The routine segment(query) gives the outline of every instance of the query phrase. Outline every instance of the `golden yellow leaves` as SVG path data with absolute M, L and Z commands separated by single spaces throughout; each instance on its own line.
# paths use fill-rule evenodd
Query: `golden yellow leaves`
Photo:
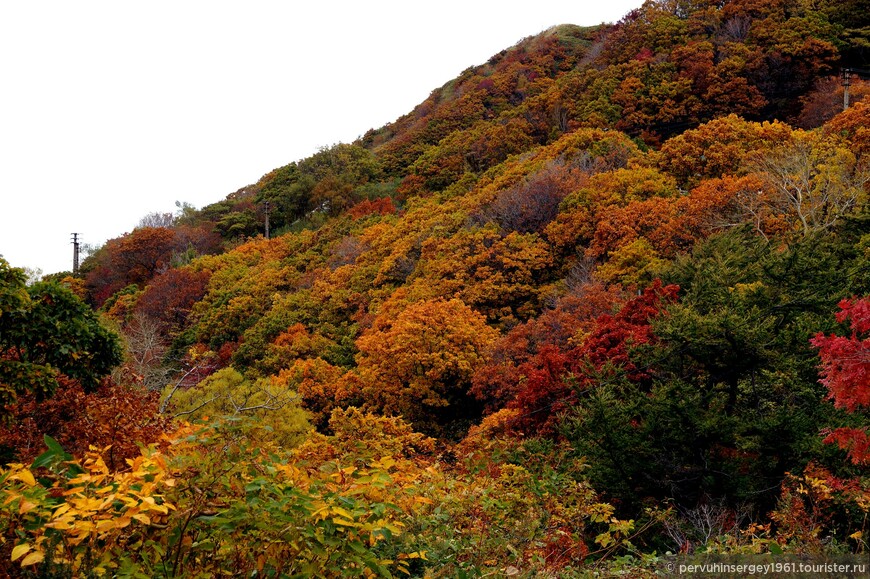
M 13 562 L 24 556 L 20 563 L 21 566 L 24 567 L 42 562 L 44 559 L 44 555 L 41 551 L 33 550 L 33 547 L 28 543 L 24 543 L 13 547 L 11 559 Z
M 19 480 L 32 487 L 36 484 L 35 478 L 29 469 L 25 468 L 22 464 L 9 464 L 12 473 L 8 478 L 8 480 Z
M 27 529 L 31 540 L 17 545 L 12 551 L 12 561 L 20 561 L 21 567 L 36 564 L 44 561 L 49 534 L 56 531 L 61 533 L 64 539 L 61 543 L 54 542 L 52 557 L 54 561 L 71 563 L 75 569 L 77 559 L 73 555 L 74 548 L 86 541 L 97 540 L 108 547 L 124 544 L 129 536 L 129 529 L 134 521 L 144 525 L 159 524 L 174 506 L 164 500 L 161 490 L 174 484 L 167 470 L 165 459 L 153 450 L 146 449 L 141 456 L 128 460 L 129 472 L 111 473 L 100 454 L 108 449 L 92 449 L 84 459 L 67 463 L 67 475 L 51 475 L 53 486 L 47 487 L 37 481 L 31 471 L 19 464 L 11 464 L 3 475 L 0 496 L 2 507 L 17 514 L 23 529 Z

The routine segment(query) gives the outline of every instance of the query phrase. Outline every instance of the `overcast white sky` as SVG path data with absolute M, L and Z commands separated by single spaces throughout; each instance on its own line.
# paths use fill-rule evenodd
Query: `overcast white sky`
M 203 207 L 256 180 L 272 169 L 313 154 L 319 147 L 352 140 L 407 113 L 437 87 L 523 38 L 564 22 L 585 25 L 616 21 L 643 0 L 507 1 L 442 0 L 423 2 L 377 0 L 357 1 L 313 0 L 305 2 L 248 0 L 243 2 L 164 0 L 132 1 L 0 1 L 0 253 L 15 266 L 53 272 L 72 269 L 71 232 L 79 232 L 84 243 L 99 244 L 133 229 L 141 217 L 153 211 L 172 212 L 177 200 Z

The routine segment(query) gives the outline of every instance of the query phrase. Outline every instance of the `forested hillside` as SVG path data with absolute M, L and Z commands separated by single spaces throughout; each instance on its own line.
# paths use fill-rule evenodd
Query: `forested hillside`
M 60 274 L 27 287 L 23 273 L 0 260 L 0 451 L 7 466 L 0 476 L 0 570 L 31 576 L 300 576 L 567 577 L 665 572 L 675 556 L 867 556 L 870 531 L 870 101 L 870 84 L 854 76 L 846 111 L 840 70 L 870 66 L 870 26 L 866 1 L 650 0 L 613 26 L 557 26 L 521 41 L 440 87 L 415 109 L 385 126 L 282 167 L 201 210 L 180 202 L 177 214 L 154 214 L 87 257 L 78 275 Z

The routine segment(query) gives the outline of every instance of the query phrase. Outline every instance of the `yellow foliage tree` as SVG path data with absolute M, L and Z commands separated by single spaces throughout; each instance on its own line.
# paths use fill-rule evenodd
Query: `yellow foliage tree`
M 867 197 L 866 187 L 870 181 L 870 166 L 865 162 L 861 162 L 849 148 L 846 142 L 835 136 L 823 136 L 798 130 L 775 150 L 759 152 L 749 156 L 745 164 L 746 169 L 759 177 L 770 193 L 764 201 L 767 210 L 774 215 L 778 215 L 791 224 L 793 230 L 804 236 L 829 229 L 841 218 L 855 210 Z
M 546 244 L 535 234 L 520 234 L 514 231 L 503 237 L 494 226 L 481 229 L 462 231 L 448 238 L 431 238 L 422 244 L 420 264 L 409 285 L 409 294 L 417 299 L 441 296 L 455 296 L 485 315 L 490 322 L 510 325 L 538 313 L 542 281 L 552 266 L 552 260 Z
M 661 259 L 646 239 L 638 238 L 632 242 L 614 251 L 607 262 L 597 269 L 597 276 L 606 283 L 620 283 L 624 286 L 646 287 L 655 278 L 656 272 L 663 268 L 666 262 Z
M 302 442 L 311 429 L 306 411 L 299 406 L 299 398 L 296 392 L 287 388 L 286 380 L 274 377 L 250 381 L 231 366 L 218 371 L 190 389 L 168 388 L 163 397 L 169 399 L 165 405 L 177 418 L 198 419 L 220 417 L 235 417 L 241 419 L 245 425 L 263 437 L 272 440 L 285 447 L 292 447 Z

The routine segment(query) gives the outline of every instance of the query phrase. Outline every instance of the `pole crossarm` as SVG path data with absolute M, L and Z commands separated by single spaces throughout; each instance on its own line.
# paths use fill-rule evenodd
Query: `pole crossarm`
M 870 69 L 851 67 L 846 67 L 841 69 L 841 75 L 846 78 L 850 78 L 859 77 L 863 79 L 867 79 L 870 78 Z

